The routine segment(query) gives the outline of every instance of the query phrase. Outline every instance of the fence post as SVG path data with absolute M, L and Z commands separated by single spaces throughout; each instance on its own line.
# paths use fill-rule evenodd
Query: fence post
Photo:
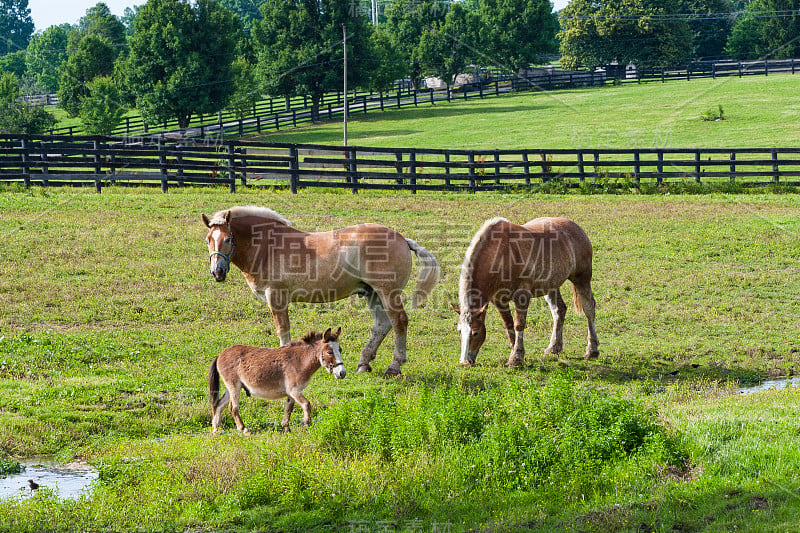
M 780 174 L 778 156 L 778 150 L 774 148 L 771 151 L 772 166 L 773 174 L 773 183 L 778 185 L 779 181 L 779 176 Z
M 495 150 L 494 157 L 494 162 L 495 184 L 498 185 L 500 184 L 500 157 L 499 152 L 496 148 Z
M 348 171 L 348 180 L 351 185 L 351 190 L 353 194 L 357 194 L 358 190 L 357 183 L 357 164 L 356 160 L 357 152 L 355 149 L 348 149 L 346 153 L 348 161 L 347 163 Z
M 30 165 L 29 140 L 27 136 L 22 136 L 21 141 L 21 158 L 23 174 L 24 187 L 29 190 L 31 183 Z M 43 185 L 47 187 L 47 181 L 43 179 Z
M 742 69 L 742 63 L 740 60 L 738 63 L 738 77 L 741 78 L 743 74 Z
M 657 161 L 658 159 L 656 181 L 657 185 L 661 185 L 663 178 L 663 165 L 664 155 L 663 151 L 659 150 L 657 154 Z
M 175 148 L 177 152 L 176 157 L 176 161 L 177 171 L 176 169 L 177 177 L 177 184 L 180 188 L 184 186 L 183 175 L 184 177 L 183 159 L 182 150 L 182 146 L 176 144 Z
M 99 139 L 95 138 L 93 141 L 93 149 L 94 173 L 95 191 L 100 194 L 101 190 L 101 182 L 100 178 L 101 170 L 101 160 L 99 152 L 100 148 L 100 144 Z
M 450 175 L 451 171 L 449 163 L 450 163 L 450 154 L 449 150 L 445 150 L 444 155 L 444 162 L 446 163 L 445 168 L 445 186 L 449 188 L 451 184 L 450 179 Z
M 663 67 L 661 67 L 661 79 L 662 83 L 665 83 L 665 68 Z
M 729 178 L 731 182 L 735 182 L 736 166 L 735 162 L 736 160 L 736 152 L 731 150 L 730 155 L 730 162 L 729 170 L 730 174 Z
M 397 108 L 400 109 L 401 107 L 401 90 L 398 86 L 397 97 Z
M 585 182 L 585 170 L 583 152 L 582 150 L 577 150 L 577 157 L 579 177 L 580 182 Z
M 469 187 L 470 191 L 474 192 L 476 187 L 475 172 L 474 165 L 475 163 L 474 152 L 471 151 L 468 155 L 468 165 L 469 183 Z
M 413 100 L 415 108 L 418 104 L 417 97 L 417 92 L 416 87 L 413 92 Z
M 164 143 L 164 139 L 162 136 L 158 136 L 157 147 L 159 154 L 159 166 L 161 182 L 161 188 L 162 192 L 166 193 L 168 189 L 167 176 L 166 160 L 166 156 Z
M 694 171 L 695 179 L 696 183 L 701 183 L 700 174 L 701 176 L 700 163 L 701 157 L 700 150 L 694 150 Z
M 639 150 L 634 150 L 634 178 L 637 184 L 640 183 L 640 154 Z
M 297 194 L 299 183 L 299 161 L 298 150 L 295 144 L 289 147 L 290 167 L 290 190 L 292 194 Z
M 495 95 L 498 96 L 499 96 L 499 80 L 495 80 L 494 85 L 495 83 Z
M 416 184 L 417 182 L 416 177 L 417 173 L 416 164 L 416 152 L 412 149 L 409 154 L 409 172 L 411 176 L 410 179 L 410 184 L 412 188 L 412 194 L 416 194 Z
M 398 176 L 402 176 L 403 168 L 403 156 L 402 152 L 398 152 L 394 155 L 396 155 L 396 161 L 395 165 Z M 401 177 L 396 178 L 396 183 L 401 185 L 405 182 Z
M 227 145 L 228 161 L 228 178 L 229 192 L 233 193 L 236 191 L 235 172 L 235 150 L 233 141 L 228 141 Z
M 49 172 L 47 161 L 47 149 L 45 141 L 40 141 L 40 149 L 41 151 L 40 156 L 42 163 L 41 165 L 43 177 L 43 182 L 47 182 L 47 176 Z
M 522 153 L 524 176 L 526 186 L 529 186 L 531 184 L 530 179 L 530 171 L 528 153 L 527 151 Z
M 380 107 L 381 111 L 384 111 L 384 96 L 383 91 L 380 91 L 379 93 L 380 103 Z

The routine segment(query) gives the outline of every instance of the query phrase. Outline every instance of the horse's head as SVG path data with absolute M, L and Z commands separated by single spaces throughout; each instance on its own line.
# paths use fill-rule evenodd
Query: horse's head
M 338 379 L 342 379 L 346 376 L 346 372 L 342 358 L 342 354 L 338 339 L 341 333 L 341 327 L 339 327 L 336 332 L 332 332 L 332 328 L 328 328 L 323 335 L 322 344 L 322 349 L 319 358 L 321 366 Z
M 462 311 L 458 306 L 453 304 L 452 308 L 458 315 L 458 329 L 461 339 L 461 347 L 460 364 L 466 366 L 470 366 L 474 365 L 479 351 L 485 340 L 486 336 L 485 320 L 488 307 L 488 304 L 476 309 L 471 309 L 467 308 Z
M 225 211 L 222 217 L 218 216 L 210 219 L 203 213 L 202 220 L 209 230 L 206 237 L 209 252 L 210 268 L 210 272 L 213 278 L 218 282 L 225 281 L 227 273 L 230 269 L 231 257 L 234 251 L 235 246 L 230 226 L 230 211 Z

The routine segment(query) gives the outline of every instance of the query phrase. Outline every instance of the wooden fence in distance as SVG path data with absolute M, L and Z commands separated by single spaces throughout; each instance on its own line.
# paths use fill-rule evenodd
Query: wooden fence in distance
M 612 187 L 647 183 L 658 184 L 681 181 L 713 185 L 734 182 L 746 187 L 774 184 L 800 186 L 800 148 L 709 148 L 457 150 L 310 145 L 232 141 L 214 143 L 142 138 L 27 136 L 0 136 L 0 183 L 20 183 L 26 186 L 92 185 L 98 192 L 106 185 L 159 185 L 165 192 L 171 186 L 204 185 L 227 186 L 232 193 L 237 186 L 288 187 L 293 192 L 305 187 L 347 188 L 355 192 L 362 189 L 429 190 L 487 190 L 537 186 L 556 181 L 566 187 L 578 187 L 584 184 L 601 184 Z

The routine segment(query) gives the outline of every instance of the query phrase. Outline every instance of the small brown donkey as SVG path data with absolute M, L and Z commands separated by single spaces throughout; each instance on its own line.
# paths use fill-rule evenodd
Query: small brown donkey
M 338 340 L 342 328 L 333 333 L 329 327 L 324 333 L 311 332 L 300 340 L 275 349 L 241 345 L 234 345 L 224 350 L 211 364 L 208 380 L 212 415 L 212 432 L 217 433 L 224 408 L 230 401 L 230 409 L 238 429 L 246 435 L 251 434 L 243 423 L 239 413 L 239 398 L 241 389 L 259 398 L 271 400 L 287 397 L 284 416 L 280 425 L 288 432 L 290 417 L 296 401 L 300 404 L 304 413 L 303 422 L 308 427 L 311 423 L 310 403 L 302 393 L 315 372 L 322 366 L 338 379 L 344 378 L 346 374 Z M 219 397 L 219 382 L 221 376 L 227 390 Z

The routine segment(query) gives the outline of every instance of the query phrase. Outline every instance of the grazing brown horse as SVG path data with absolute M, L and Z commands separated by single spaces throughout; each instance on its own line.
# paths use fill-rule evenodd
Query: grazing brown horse
M 280 425 L 288 432 L 290 417 L 296 401 L 304 411 L 303 423 L 308 427 L 311 423 L 310 403 L 302 393 L 315 372 L 322 367 L 337 378 L 342 379 L 346 374 L 338 340 L 342 328 L 333 333 L 330 328 L 323 334 L 311 332 L 299 341 L 274 349 L 237 345 L 227 348 L 212 362 L 208 376 L 213 432 L 217 433 L 224 408 L 230 401 L 230 409 L 238 430 L 249 436 L 249 431 L 244 425 L 239 413 L 239 396 L 242 388 L 250 395 L 269 400 L 287 397 L 284 416 Z M 227 389 L 223 396 L 219 396 L 220 376 Z
M 461 365 L 473 365 L 486 336 L 485 319 L 489 303 L 496 306 L 503 321 L 511 346 L 508 366 L 523 365 L 525 352 L 523 337 L 529 303 L 532 298 L 544 296 L 550 308 L 554 323 L 550 343 L 544 353 L 559 353 L 563 350 L 562 333 L 566 310 L 559 288 L 567 279 L 573 283 L 573 300 L 576 312 L 585 314 L 588 322 L 588 344 L 584 358 L 598 357 L 598 341 L 595 326 L 595 302 L 591 288 L 592 268 L 592 248 L 588 237 L 582 228 L 568 219 L 545 217 L 532 220 L 523 225 L 514 224 L 503 218 L 489 219 L 475 235 L 466 253 L 462 267 L 459 285 L 459 306 L 453 306 L 459 316 L 458 327 L 461 338 Z M 513 318 L 509 306 L 513 301 L 515 312 Z
M 394 357 L 385 375 L 397 375 L 406 361 L 406 335 L 408 319 L 403 306 L 402 293 L 411 273 L 413 251 L 422 262 L 422 269 L 413 299 L 413 306 L 420 305 L 430 293 L 438 280 L 440 270 L 436 258 L 421 246 L 392 229 L 376 224 L 361 224 L 327 232 L 309 233 L 293 228 L 285 218 L 265 207 L 244 206 L 218 212 L 211 217 L 201 216 L 209 229 L 206 239 L 210 256 L 210 273 L 217 282 L 225 281 L 231 262 L 242 271 L 253 293 L 269 305 L 282 346 L 291 340 L 288 307 L 290 302 L 322 303 L 336 301 L 355 294 L 365 297 L 373 318 L 370 338 L 361 354 L 357 371 L 371 371 L 370 363 L 375 357 L 379 346 L 390 330 L 395 329 Z

